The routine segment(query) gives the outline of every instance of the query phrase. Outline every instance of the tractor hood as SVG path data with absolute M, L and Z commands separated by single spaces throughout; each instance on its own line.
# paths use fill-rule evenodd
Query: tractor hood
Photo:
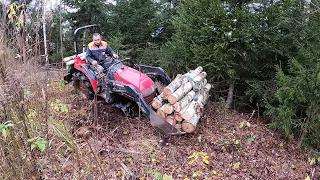
M 130 67 L 123 65 L 114 73 L 114 80 L 116 80 L 125 84 L 133 85 L 139 92 L 141 92 L 144 97 L 148 96 L 153 93 L 155 92 L 155 86 L 153 80 L 146 75 Z

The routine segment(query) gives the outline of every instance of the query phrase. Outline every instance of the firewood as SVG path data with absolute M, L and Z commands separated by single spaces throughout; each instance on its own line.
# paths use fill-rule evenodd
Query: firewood
M 186 83 L 182 85 L 172 94 L 168 97 L 168 100 L 170 104 L 174 104 L 175 103 L 179 100 L 190 91 L 195 83 L 201 83 L 199 82 L 203 81 L 207 74 L 205 73 L 207 72 L 202 72 L 196 76 L 193 80 Z
M 169 114 L 173 113 L 174 109 L 173 105 L 172 105 L 168 103 L 166 104 L 164 104 L 164 113 Z
M 161 94 L 153 99 L 152 103 L 152 107 L 155 109 L 159 109 L 162 105 L 164 99 L 164 95 L 162 92 Z
M 188 79 L 182 77 L 186 77 L 186 76 L 192 79 L 196 77 L 198 74 L 202 72 L 203 68 L 200 66 L 193 70 L 192 70 L 185 74 L 184 75 L 178 74 L 174 80 L 166 87 L 165 87 L 163 91 L 164 93 L 164 97 L 166 98 L 171 94 L 183 84 L 189 81 L 188 80 Z
M 169 115 L 166 117 L 166 121 L 170 124 L 174 126 L 176 124 L 176 120 L 175 120 L 173 115 Z
M 195 93 L 192 89 L 189 93 L 184 96 L 184 97 L 174 104 L 174 107 L 175 111 L 179 112 L 190 103 L 193 99 L 196 93 Z
M 176 129 L 181 130 L 182 128 L 182 124 L 180 123 L 176 123 L 175 126 Z
M 194 132 L 196 128 L 198 122 L 200 118 L 200 115 L 195 114 L 189 121 L 183 121 L 182 124 L 182 130 L 188 133 Z
M 186 120 L 190 120 L 192 117 L 196 112 L 196 111 L 200 106 L 198 102 L 196 101 L 192 101 L 191 103 L 183 113 L 180 113 L 181 117 Z M 201 95 L 199 95 L 199 99 L 201 96 L 203 100 L 203 96 Z
M 169 95 L 177 89 L 178 89 L 181 84 L 182 78 L 183 76 L 180 74 L 178 74 L 174 80 L 167 86 L 164 88 L 163 92 L 165 97 L 169 96 Z
M 179 113 L 180 112 L 174 112 L 174 116 L 175 120 L 179 122 L 183 121 L 183 119 Z
M 202 109 L 205 103 L 208 98 L 210 89 L 211 89 L 211 85 L 210 84 L 206 84 L 204 88 L 204 90 L 202 94 L 197 94 L 197 99 L 196 101 L 192 101 L 191 103 L 186 110 L 182 113 L 180 113 L 182 118 L 186 120 L 190 120 L 194 115 L 195 114 L 200 112 L 197 112 L 201 107 Z
M 157 114 L 162 118 L 165 119 L 166 118 L 166 114 L 164 112 L 164 106 L 162 106 L 157 110 Z
M 192 70 L 182 76 L 187 77 L 189 77 L 187 78 L 185 78 L 182 80 L 182 84 L 187 83 L 188 81 L 188 78 L 190 78 L 192 79 L 202 72 L 203 70 L 204 69 L 200 66 L 199 66 L 194 70 Z
M 182 113 L 185 111 L 187 111 L 185 110 L 189 107 L 188 106 L 184 107 L 180 112 L 175 111 L 174 113 L 174 117 L 176 121 L 180 122 L 183 121 L 183 117 L 182 119 L 181 114 Z
M 69 61 L 74 60 L 74 59 L 76 56 L 76 55 L 72 55 L 74 56 L 71 56 L 63 58 L 63 60 L 65 63 Z M 83 61 L 85 59 L 86 55 L 86 53 L 82 53 L 77 55 L 79 56 Z
M 182 128 L 184 132 L 190 133 L 194 131 L 195 130 L 199 120 L 201 116 L 201 109 L 205 108 L 204 107 L 204 105 L 209 96 L 209 92 L 212 86 L 210 85 L 212 84 L 207 84 L 204 86 L 204 90 L 203 94 L 199 94 L 197 101 L 192 101 L 192 102 L 181 116 L 181 117 L 185 119 L 182 123 Z

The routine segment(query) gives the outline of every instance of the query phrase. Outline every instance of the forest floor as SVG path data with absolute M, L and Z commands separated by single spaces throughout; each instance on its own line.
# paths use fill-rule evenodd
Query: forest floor
M 286 141 L 277 133 L 269 129 L 263 121 L 257 118 L 256 113 L 243 114 L 232 110 L 225 111 L 219 107 L 219 103 L 208 102 L 203 116 L 200 121 L 197 129 L 194 133 L 169 137 L 168 143 L 163 143 L 161 135 L 150 124 L 146 118 L 127 118 L 118 110 L 100 101 L 97 102 L 97 115 L 94 119 L 94 101 L 82 100 L 76 95 L 71 84 L 63 86 L 57 81 L 52 80 L 48 85 L 49 109 L 52 120 L 49 130 L 49 137 L 51 141 L 45 153 L 51 156 L 42 159 L 47 163 L 45 174 L 50 179 L 68 179 L 72 177 L 79 179 L 126 179 L 163 179 L 270 179 L 306 179 L 308 175 L 314 179 L 318 179 L 320 170 L 314 163 L 315 159 L 319 158 L 319 154 L 307 149 L 299 149 L 297 140 Z M 54 122 L 63 124 L 64 128 L 57 128 Z

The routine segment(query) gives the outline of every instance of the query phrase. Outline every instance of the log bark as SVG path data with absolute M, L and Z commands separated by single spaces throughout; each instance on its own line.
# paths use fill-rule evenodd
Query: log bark
M 160 95 L 154 98 L 152 102 L 152 106 L 154 109 L 158 109 L 163 105 L 164 95 L 162 92 Z
M 173 115 L 169 115 L 166 117 L 166 121 L 173 126 L 175 126 L 176 122 L 176 120 L 175 120 Z
M 202 110 L 209 96 L 209 92 L 212 86 L 210 85 L 212 84 L 206 84 L 204 87 L 204 89 L 203 94 L 199 94 L 197 101 L 192 101 L 192 102 L 185 112 L 180 116 L 185 119 L 182 123 L 182 130 L 188 133 L 190 133 L 194 131 L 195 130 L 199 120 L 201 116 L 201 108 Z M 192 109 L 189 109 L 190 108 Z M 185 117 L 186 116 L 188 117 Z
M 181 113 L 181 117 L 186 120 L 188 120 L 186 121 L 190 120 L 200 107 L 200 103 L 199 105 L 198 101 L 192 101 L 190 105 L 188 107 L 185 112 Z M 198 98 L 203 100 L 203 95 L 199 95 L 199 97 Z
M 172 105 L 168 103 L 166 104 L 164 104 L 164 113 L 169 114 L 170 114 L 174 112 L 174 108 L 173 105 Z
M 186 78 L 185 77 L 182 81 L 183 84 L 189 81 L 188 80 L 188 79 L 189 78 L 194 79 L 192 78 L 194 78 L 203 71 L 203 67 L 199 66 L 194 70 L 192 70 L 182 76 L 187 77 L 188 77 L 188 78 Z
M 207 74 L 205 73 L 207 72 L 202 72 L 199 74 L 194 78 L 193 77 L 193 81 L 190 81 L 186 83 L 181 86 L 172 94 L 168 97 L 168 100 L 170 104 L 174 104 L 184 96 L 192 89 L 193 85 L 201 82 L 202 81 L 203 81 Z
M 165 97 L 169 96 L 172 93 L 177 89 L 180 87 L 182 79 L 183 76 L 180 74 L 178 74 L 174 80 L 167 86 L 164 88 L 163 92 Z
M 162 106 L 157 110 L 157 114 L 162 118 L 165 119 L 166 118 L 166 114 L 164 112 L 164 106 Z
M 190 103 L 193 99 L 196 93 L 192 90 L 180 100 L 174 104 L 174 107 L 175 111 L 179 112 L 189 104 L 190 104 Z
M 191 91 L 192 87 L 192 83 L 191 82 L 187 82 L 189 83 L 184 84 L 178 88 L 175 92 L 168 97 L 168 100 L 170 104 L 174 104 L 186 94 L 190 91 Z
M 63 62 L 67 62 L 73 60 L 75 60 L 73 59 L 77 56 L 75 55 L 71 56 L 70 56 L 63 58 Z M 82 53 L 77 55 L 83 60 L 85 59 L 86 55 L 86 53 Z
M 204 88 L 204 90 L 202 94 L 198 94 L 196 95 L 197 100 L 196 101 L 192 101 L 190 105 L 188 107 L 185 112 L 181 113 L 181 117 L 186 120 L 190 120 L 194 115 L 195 114 L 200 113 L 200 109 L 202 109 L 203 108 L 205 103 L 208 98 L 210 89 L 211 89 L 211 85 L 210 84 L 206 84 Z
M 226 109 L 229 109 L 231 106 L 233 100 L 233 96 L 234 88 L 235 81 L 232 81 L 229 86 L 228 95 L 225 106 Z

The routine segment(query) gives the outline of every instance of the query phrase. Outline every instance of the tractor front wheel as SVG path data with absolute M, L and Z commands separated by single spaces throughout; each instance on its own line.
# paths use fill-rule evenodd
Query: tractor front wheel
M 77 94 L 78 94 L 82 97 L 80 98 L 92 100 L 94 96 L 93 89 L 89 80 L 83 73 L 79 72 L 75 72 L 73 75 L 73 85 Z

